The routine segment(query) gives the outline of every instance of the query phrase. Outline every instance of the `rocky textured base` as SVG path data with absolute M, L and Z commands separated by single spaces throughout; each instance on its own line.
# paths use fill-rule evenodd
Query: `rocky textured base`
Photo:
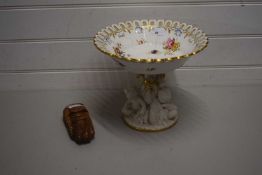
M 123 119 L 127 125 L 134 129 L 141 131 L 160 131 L 169 128 L 174 125 L 177 121 L 178 117 L 177 112 L 177 108 L 172 99 L 172 94 L 170 88 L 168 88 L 164 80 L 164 75 L 162 74 L 160 75 L 138 75 L 138 82 L 137 87 L 125 90 L 125 95 L 126 93 L 127 100 L 122 110 L 123 115 Z

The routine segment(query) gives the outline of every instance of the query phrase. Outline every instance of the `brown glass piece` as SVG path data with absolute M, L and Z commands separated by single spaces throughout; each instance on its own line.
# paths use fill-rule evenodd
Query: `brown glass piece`
M 77 104 L 72 104 L 66 107 L 65 108 L 63 112 L 63 120 L 67 129 L 71 139 L 73 140 L 78 144 L 82 144 L 89 143 L 94 137 L 95 133 L 93 125 L 88 112 L 84 105 L 80 103 L 75 103 Z

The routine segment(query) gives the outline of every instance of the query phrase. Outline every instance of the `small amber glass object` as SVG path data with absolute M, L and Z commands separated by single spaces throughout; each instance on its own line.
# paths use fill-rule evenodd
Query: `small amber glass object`
M 63 112 L 63 120 L 68 131 L 70 138 L 78 144 L 82 144 L 89 143 L 93 138 L 94 140 L 95 132 L 95 131 L 88 111 L 83 104 L 79 103 L 75 103 L 77 104 L 73 104 L 66 106 Z

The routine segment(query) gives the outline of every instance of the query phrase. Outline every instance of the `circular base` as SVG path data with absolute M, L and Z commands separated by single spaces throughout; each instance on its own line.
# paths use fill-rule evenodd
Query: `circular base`
M 178 119 L 178 117 L 173 120 L 169 120 L 168 122 L 164 122 L 161 124 L 156 125 L 146 124 L 139 124 L 133 120 L 131 119 L 133 118 L 126 117 L 122 117 L 123 120 L 126 125 L 132 129 L 142 132 L 154 132 L 163 131 L 168 129 L 172 127 L 177 123 Z

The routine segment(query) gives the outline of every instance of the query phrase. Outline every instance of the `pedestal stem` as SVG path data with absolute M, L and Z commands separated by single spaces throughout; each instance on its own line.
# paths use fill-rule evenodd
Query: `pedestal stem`
M 137 75 L 137 86 L 129 89 L 125 89 L 125 93 L 127 98 L 127 100 L 122 110 L 123 116 L 124 121 L 132 128 L 141 131 L 157 131 L 166 129 L 174 125 L 178 119 L 177 114 L 177 108 L 174 103 L 172 99 L 172 94 L 170 88 L 168 88 L 165 82 L 165 74 L 149 75 L 143 75 L 139 74 L 141 75 Z

